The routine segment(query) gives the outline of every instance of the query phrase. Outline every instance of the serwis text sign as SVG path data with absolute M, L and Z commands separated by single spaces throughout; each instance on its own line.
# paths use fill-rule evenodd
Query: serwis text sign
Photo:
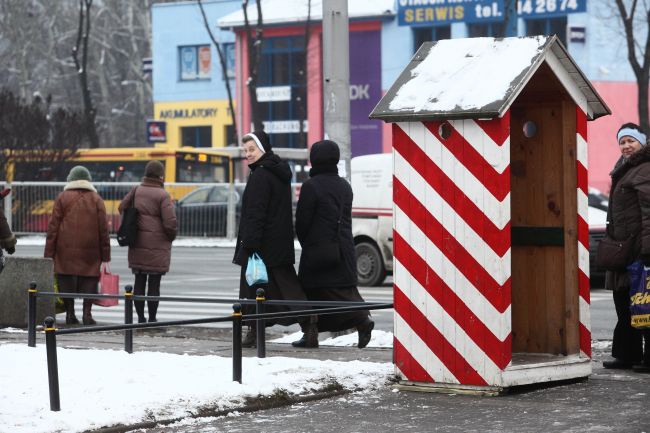
M 504 17 L 504 11 L 503 0 L 398 0 L 398 24 L 406 26 L 424 26 L 447 25 L 454 22 L 466 22 L 470 23 L 479 22 L 503 21 Z
M 495 22 L 504 21 L 504 0 L 398 0 L 398 24 L 404 26 L 427 26 L 448 25 L 454 22 L 476 23 L 483 22 Z M 586 0 L 517 0 L 517 10 L 519 18 L 546 18 L 560 16 L 572 13 L 586 12 Z

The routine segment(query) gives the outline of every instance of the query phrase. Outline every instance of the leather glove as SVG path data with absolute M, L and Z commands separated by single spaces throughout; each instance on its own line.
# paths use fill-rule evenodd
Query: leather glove
M 17 242 L 17 240 L 14 234 L 10 234 L 12 235 L 8 237 L 3 239 L 0 239 L 0 248 L 5 249 L 9 254 L 13 254 L 15 251 L 15 246 Z

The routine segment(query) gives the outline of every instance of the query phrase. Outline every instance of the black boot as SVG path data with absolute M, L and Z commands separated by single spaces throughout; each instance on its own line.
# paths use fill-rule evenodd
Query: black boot
M 78 325 L 79 321 L 75 315 L 74 304 L 74 298 L 67 298 L 63 300 L 66 313 L 66 325 Z
M 257 334 L 256 327 L 254 324 L 253 326 L 249 327 L 247 333 L 245 337 L 242 341 L 242 347 L 245 348 L 252 348 L 256 347 Z
M 147 303 L 149 318 L 148 322 L 157 322 L 156 316 L 159 303 L 158 301 L 148 301 Z
M 303 335 L 301 339 L 291 343 L 293 347 L 318 348 L 319 346 L 317 324 L 311 323 L 303 327 Z
M 84 325 L 95 325 L 96 323 L 91 314 L 92 304 L 93 306 L 93 300 L 91 299 L 84 299 L 83 304 L 83 313 L 82 320 Z
M 358 348 L 365 348 L 370 341 L 371 337 L 371 333 L 374 327 L 374 323 L 371 319 L 367 318 L 365 322 L 358 326 L 357 325 L 358 337 Z
M 144 301 L 134 301 L 134 304 L 138 318 L 138 323 L 145 323 L 147 322 L 144 311 L 145 305 Z

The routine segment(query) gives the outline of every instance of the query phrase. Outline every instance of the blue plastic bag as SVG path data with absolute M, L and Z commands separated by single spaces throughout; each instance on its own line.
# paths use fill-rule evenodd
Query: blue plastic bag
M 268 276 L 265 264 L 261 258 L 257 253 L 255 253 L 249 257 L 246 270 L 246 280 L 249 286 L 252 286 L 258 284 L 268 284 Z
M 650 268 L 646 268 L 641 261 L 636 261 L 628 266 L 630 282 L 630 293 L 629 291 L 630 301 L 631 325 L 637 329 L 650 329 Z

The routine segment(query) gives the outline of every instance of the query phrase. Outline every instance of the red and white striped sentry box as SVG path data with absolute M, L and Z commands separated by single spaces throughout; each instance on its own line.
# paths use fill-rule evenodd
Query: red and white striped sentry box
M 392 122 L 394 229 L 394 362 L 404 387 L 471 389 L 488 393 L 519 385 L 583 377 L 590 375 L 589 264 L 589 238 L 587 218 L 587 120 L 608 114 L 609 110 L 554 36 L 480 41 L 466 39 L 425 43 L 370 116 Z M 494 95 L 478 95 L 484 86 L 504 87 Z M 494 76 L 505 68 L 507 87 Z M 523 62 L 512 61 L 511 56 L 524 56 Z M 429 91 L 433 98 L 421 98 Z

